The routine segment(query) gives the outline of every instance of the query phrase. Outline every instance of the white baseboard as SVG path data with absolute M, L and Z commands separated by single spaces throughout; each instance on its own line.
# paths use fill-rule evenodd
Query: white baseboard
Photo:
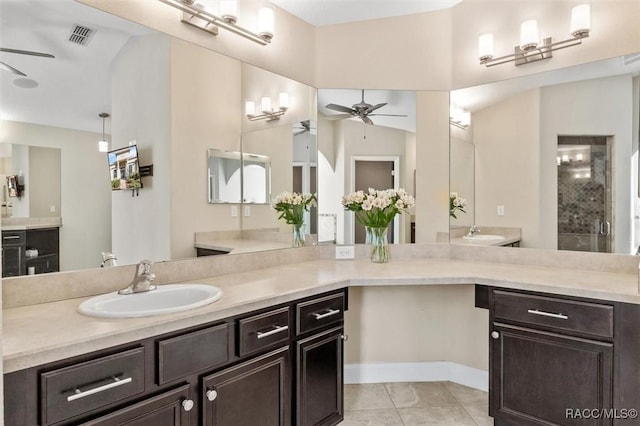
M 406 382 L 451 381 L 466 386 L 488 392 L 488 372 L 458 364 L 450 362 L 417 362 L 413 363 L 391 363 L 369 364 L 345 364 L 344 369 L 344 384 Z

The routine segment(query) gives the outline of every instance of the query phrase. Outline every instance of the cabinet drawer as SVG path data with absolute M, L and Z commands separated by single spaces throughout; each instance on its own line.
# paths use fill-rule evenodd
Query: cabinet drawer
M 135 395 L 144 392 L 144 348 L 137 348 L 131 350 L 93 360 L 44 373 L 40 376 L 41 390 L 42 424 L 52 424 L 88 412 Z
M 344 293 L 339 293 L 296 304 L 297 330 L 298 335 L 314 330 L 319 329 L 327 325 L 342 322 L 344 317 L 345 303 Z
M 19 245 L 26 244 L 26 231 L 22 230 L 18 230 L 16 231 L 2 231 L 2 245 Z
M 238 355 L 243 356 L 271 346 L 289 341 L 290 333 L 289 329 L 290 323 L 290 311 L 288 306 L 280 309 L 249 317 L 239 320 L 238 325 L 239 341 L 239 348 Z
M 498 320 L 515 321 L 526 324 L 544 326 L 564 332 L 572 332 L 613 339 L 613 306 L 593 303 L 567 300 L 550 297 L 538 296 L 507 292 L 494 290 L 494 319 Z
M 182 378 L 198 371 L 220 365 L 228 361 L 229 357 L 229 342 L 228 323 L 218 325 L 191 332 L 178 336 L 158 341 L 158 384 L 162 385 L 171 381 Z

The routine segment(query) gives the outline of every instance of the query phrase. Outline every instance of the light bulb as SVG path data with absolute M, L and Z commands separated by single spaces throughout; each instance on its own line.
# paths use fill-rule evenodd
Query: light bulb
M 565 162 L 566 163 L 570 161 L 569 159 L 569 155 L 565 154 L 563 154 L 562 157 L 562 162 Z
M 268 97 L 262 97 L 261 102 L 261 111 L 264 113 L 272 112 L 271 101 L 272 100 Z
M 578 153 L 576 156 L 576 160 L 579 161 L 583 161 L 583 155 L 582 153 Z
M 246 116 L 254 116 L 255 114 L 255 103 L 252 101 L 246 101 L 245 104 L 245 112 Z
M 108 142 L 104 140 L 100 140 L 98 143 L 98 148 L 99 152 L 108 152 L 109 148 L 109 144 Z
M 478 42 L 478 56 L 481 63 L 490 60 L 494 57 L 494 41 L 493 34 L 484 34 L 479 37 Z
M 461 124 L 466 127 L 470 125 L 470 116 L 471 118 L 470 112 L 466 110 L 462 110 L 461 117 L 460 115 L 461 120 Z
M 220 12 L 221 16 L 226 22 L 235 24 L 238 20 L 237 1 L 233 0 L 224 0 L 220 2 Z
M 589 4 L 584 4 L 573 7 L 571 14 L 571 25 L 570 29 L 571 33 L 574 37 L 587 37 L 589 33 L 591 24 L 590 19 L 590 8 Z
M 536 20 L 527 20 L 522 23 L 521 27 L 520 48 L 524 51 L 529 51 L 537 48 L 538 43 L 539 39 L 538 29 Z
M 269 41 L 273 38 L 274 30 L 274 14 L 273 9 L 266 7 L 259 9 L 258 14 L 258 32 L 261 38 L 265 40 Z
M 289 97 L 287 92 L 280 92 L 279 95 L 279 109 L 283 110 L 287 110 L 289 107 Z

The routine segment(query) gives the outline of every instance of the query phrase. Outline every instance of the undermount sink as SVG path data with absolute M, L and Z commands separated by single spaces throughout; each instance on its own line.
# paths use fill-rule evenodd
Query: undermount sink
M 146 292 L 123 295 L 114 292 L 94 297 L 81 303 L 78 308 L 78 312 L 86 316 L 113 318 L 125 318 L 151 316 L 178 312 L 201 307 L 214 302 L 222 297 L 222 291 L 218 287 L 201 284 L 170 284 L 158 286 L 155 290 Z
M 503 240 L 506 238 L 503 236 L 498 235 L 482 234 L 475 234 L 477 235 L 469 236 L 463 236 L 463 239 L 474 241 L 492 241 L 490 240 L 496 241 Z

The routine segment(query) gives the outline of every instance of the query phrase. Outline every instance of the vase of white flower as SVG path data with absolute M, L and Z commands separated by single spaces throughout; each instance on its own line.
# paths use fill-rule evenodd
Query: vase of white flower
M 459 197 L 457 193 L 451 191 L 449 199 L 450 203 L 449 202 L 450 208 L 450 217 L 457 219 L 456 210 L 466 214 L 465 208 L 467 204 L 466 198 Z
M 305 193 L 295 193 L 284 192 L 276 196 L 272 206 L 279 214 L 278 219 L 284 219 L 287 224 L 293 225 L 293 234 L 292 243 L 293 247 L 301 247 L 305 245 L 305 237 L 304 214 L 312 206 L 316 205 L 316 198 L 315 194 Z
M 415 203 L 414 197 L 406 193 L 405 189 L 389 189 L 380 191 L 370 188 L 368 192 L 358 191 L 343 197 L 342 204 L 347 210 L 354 211 L 356 218 L 367 230 L 367 243 L 372 244 L 371 261 L 377 263 L 386 263 L 389 259 L 389 250 L 387 238 L 387 229 L 397 213 L 407 212 Z

